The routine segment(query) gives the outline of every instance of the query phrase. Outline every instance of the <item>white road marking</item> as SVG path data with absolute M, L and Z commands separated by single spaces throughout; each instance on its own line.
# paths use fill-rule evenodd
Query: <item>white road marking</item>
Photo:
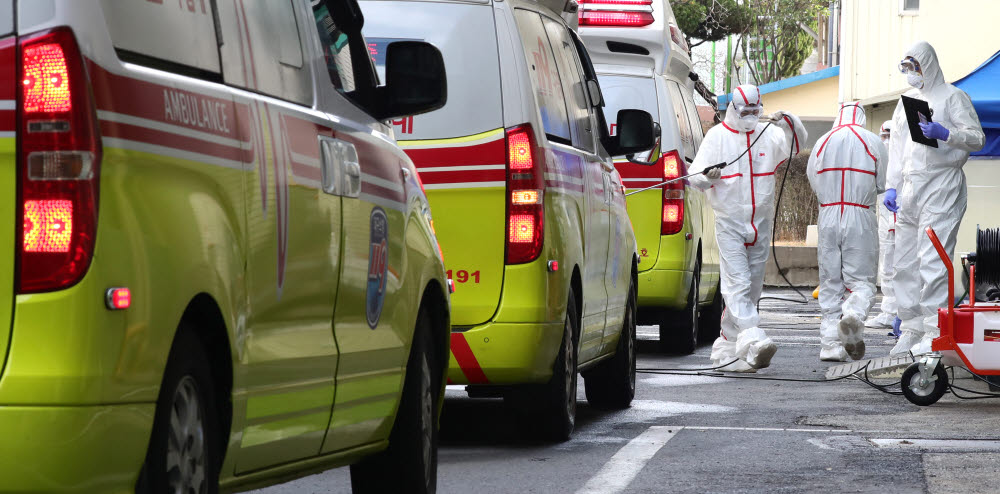
M 879 448 L 896 449 L 908 449 L 931 450 L 947 451 L 951 450 L 964 451 L 1000 451 L 1000 440 L 958 440 L 954 439 L 946 440 L 922 439 L 868 439 L 872 444 Z
M 755 431 L 778 432 L 804 432 L 827 433 L 835 432 L 838 433 L 850 433 L 855 431 L 844 429 L 816 429 L 794 428 L 777 428 L 755 427 L 738 427 L 716 426 L 685 426 L 685 429 L 692 430 L 719 430 L 742 431 Z
M 683 428 L 666 426 L 652 426 L 620 449 L 577 493 L 582 494 L 610 494 L 624 491 L 636 477 L 650 459 L 672 438 Z
M 657 387 L 668 387 L 694 385 L 715 384 L 725 382 L 723 378 L 707 376 L 689 375 L 658 375 L 660 376 L 650 377 L 642 379 L 642 384 Z

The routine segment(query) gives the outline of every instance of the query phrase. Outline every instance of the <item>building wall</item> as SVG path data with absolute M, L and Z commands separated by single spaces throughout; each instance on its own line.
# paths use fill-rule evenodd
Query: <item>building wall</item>
M 769 93 L 763 94 L 762 98 L 765 112 L 770 113 L 779 110 L 784 110 L 803 118 L 836 118 L 839 109 L 838 100 L 838 77 L 830 77 L 821 80 Z
M 935 46 L 946 81 L 952 82 L 968 74 L 998 50 L 998 43 L 986 42 L 997 28 L 996 18 L 1000 18 L 1000 0 L 920 0 L 920 10 L 914 15 L 900 15 L 901 0 L 843 0 L 841 51 L 841 101 L 866 100 L 884 95 L 896 99 L 891 93 L 907 89 L 905 78 L 896 68 L 907 48 L 916 41 L 924 40 Z

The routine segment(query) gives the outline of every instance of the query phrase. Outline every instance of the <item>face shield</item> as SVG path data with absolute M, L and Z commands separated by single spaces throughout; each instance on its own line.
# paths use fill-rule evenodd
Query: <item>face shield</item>
M 919 89 L 923 89 L 923 77 L 919 62 L 912 57 L 907 57 L 901 61 L 898 67 L 901 73 L 906 75 L 908 84 L 913 87 Z
M 748 132 L 755 129 L 762 112 L 762 105 L 740 105 L 737 107 L 738 115 L 738 129 L 744 132 Z

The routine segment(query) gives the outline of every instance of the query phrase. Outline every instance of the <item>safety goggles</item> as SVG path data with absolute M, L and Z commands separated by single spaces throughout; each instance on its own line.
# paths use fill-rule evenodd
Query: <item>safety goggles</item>
M 901 73 L 905 74 L 911 72 L 920 73 L 921 69 L 919 63 L 912 57 L 907 57 L 901 61 L 898 67 Z
M 746 117 L 751 115 L 759 117 L 761 112 L 761 108 L 757 106 L 752 107 L 745 107 L 740 113 L 740 118 Z

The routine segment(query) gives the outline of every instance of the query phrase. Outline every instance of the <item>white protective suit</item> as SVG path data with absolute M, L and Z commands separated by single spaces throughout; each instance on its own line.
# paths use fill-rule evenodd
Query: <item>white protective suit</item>
M 892 280 L 894 271 L 893 266 L 893 259 L 895 236 L 896 213 L 889 210 L 883 203 L 885 193 L 881 193 L 877 199 L 878 221 L 879 256 L 879 268 L 878 279 L 883 295 L 879 313 L 869 318 L 865 325 L 874 328 L 891 328 L 896 317 L 896 298 Z M 885 121 L 880 130 L 880 136 L 891 136 L 892 126 L 892 121 Z M 887 137 L 882 141 L 887 142 Z
M 951 133 L 945 141 L 938 140 L 938 149 L 913 142 L 909 135 L 907 121 L 901 100 L 895 110 L 889 148 L 891 165 L 887 175 L 887 188 L 897 190 L 897 213 L 894 275 L 893 280 L 897 302 L 897 315 L 902 321 L 900 338 L 890 355 L 912 351 L 916 354 L 930 352 L 930 341 L 939 335 L 937 324 L 937 309 L 947 307 L 947 281 L 946 268 L 925 232 L 925 227 L 932 226 L 949 256 L 953 256 L 959 227 L 967 206 L 966 178 L 962 168 L 967 161 L 970 153 L 983 148 L 985 136 L 970 98 L 966 93 L 945 81 L 934 50 L 927 42 L 917 42 L 905 54 L 919 62 L 924 86 L 907 91 L 906 96 L 927 100 L 932 110 L 932 120 L 944 126 Z
M 735 89 L 723 123 L 709 130 L 689 171 L 694 173 L 721 162 L 729 163 L 739 157 L 738 161 L 724 168 L 719 179 L 711 180 L 702 174 L 689 179 L 691 185 L 706 191 L 716 217 L 716 238 L 720 253 L 721 291 L 726 307 L 721 322 L 722 330 L 713 347 L 711 357 L 717 366 L 740 358 L 734 365 L 724 369 L 748 371 L 767 366 L 777 347 L 758 326 L 759 318 L 756 306 L 761 294 L 766 262 L 769 256 L 774 212 L 775 170 L 787 160 L 790 152 L 799 153 L 799 143 L 805 141 L 807 134 L 800 120 L 793 115 L 783 114 L 779 120 L 765 129 L 765 123 L 740 118 L 740 113 L 749 108 L 762 109 L 759 91 L 754 85 L 741 85 Z
M 859 103 L 849 103 L 841 107 L 839 116 L 832 130 L 820 137 L 808 161 L 807 177 L 819 201 L 818 232 L 819 300 L 822 316 L 820 327 L 821 346 L 820 359 L 831 361 L 845 361 L 848 356 L 856 360 L 864 356 L 863 325 L 874 300 L 878 251 L 876 202 L 878 194 L 884 189 L 887 152 L 879 137 L 865 129 L 866 115 Z

